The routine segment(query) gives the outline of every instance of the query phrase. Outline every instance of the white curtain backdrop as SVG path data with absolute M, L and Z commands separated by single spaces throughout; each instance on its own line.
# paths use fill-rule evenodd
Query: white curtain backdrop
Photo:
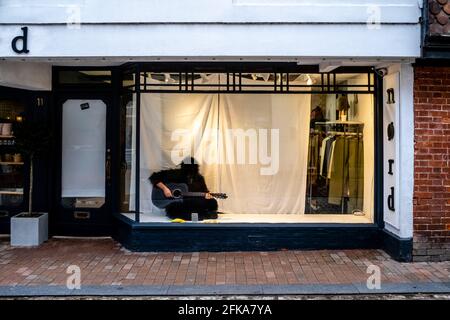
M 152 185 L 147 178 L 154 172 L 175 167 L 184 156 L 193 155 L 199 161 L 201 170 L 211 191 L 228 193 L 229 199 L 219 201 L 220 212 L 247 214 L 303 214 L 305 202 L 310 111 L 310 94 L 216 94 L 147 93 L 141 95 L 140 198 L 141 212 L 145 213 L 161 211 L 152 205 L 151 198 Z M 134 185 L 134 176 L 130 186 Z
M 217 166 L 219 189 L 227 193 L 231 198 L 220 202 L 220 209 L 225 212 L 240 213 L 304 213 L 306 187 L 310 108 L 310 95 L 280 95 L 270 94 L 256 95 L 246 94 L 232 95 L 220 95 L 219 118 L 219 132 L 225 132 L 229 129 L 240 128 L 244 130 L 258 129 L 258 165 L 241 164 Z M 226 149 L 228 145 L 233 145 L 229 135 L 224 135 L 223 154 L 229 154 Z M 262 161 L 261 153 L 268 156 L 269 161 Z M 269 174 L 261 174 L 264 167 Z M 279 137 L 272 142 L 273 136 Z M 267 144 L 267 152 L 263 150 Z M 264 164 L 271 161 L 272 165 Z M 266 129 L 267 135 L 261 129 Z

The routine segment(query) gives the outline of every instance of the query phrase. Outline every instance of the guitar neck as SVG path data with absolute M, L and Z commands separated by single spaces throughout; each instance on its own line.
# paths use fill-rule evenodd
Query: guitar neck
M 183 191 L 182 196 L 189 197 L 205 197 L 206 193 L 204 192 L 184 192 Z

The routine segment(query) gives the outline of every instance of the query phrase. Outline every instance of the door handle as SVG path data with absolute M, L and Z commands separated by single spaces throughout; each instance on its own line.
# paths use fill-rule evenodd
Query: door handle
M 107 184 L 110 185 L 111 183 L 111 156 L 110 149 L 107 149 L 106 162 L 106 166 L 105 170 L 106 172 L 106 176 Z

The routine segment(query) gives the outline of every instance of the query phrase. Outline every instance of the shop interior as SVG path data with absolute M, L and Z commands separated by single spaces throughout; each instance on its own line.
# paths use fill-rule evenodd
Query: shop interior
M 23 103 L 16 99 L 2 99 L 0 102 L 0 208 L 7 207 L 17 207 L 22 204 L 24 197 L 24 173 L 23 169 L 24 165 L 24 158 L 22 154 L 16 150 L 15 146 L 14 131 L 16 124 L 22 122 L 25 112 L 25 108 Z
M 194 157 L 210 192 L 226 193 L 227 199 L 218 198 L 218 216 L 212 219 L 204 219 L 201 223 L 371 223 L 374 219 L 374 79 L 371 73 L 304 74 L 300 73 L 244 73 L 238 74 L 208 73 L 143 72 L 125 79 L 121 108 L 121 137 L 122 153 L 120 205 L 121 213 L 134 221 L 138 205 L 140 222 L 157 223 L 171 222 L 164 209 L 156 206 L 152 197 L 155 187 L 149 178 L 156 172 L 180 167 L 180 163 L 188 157 Z

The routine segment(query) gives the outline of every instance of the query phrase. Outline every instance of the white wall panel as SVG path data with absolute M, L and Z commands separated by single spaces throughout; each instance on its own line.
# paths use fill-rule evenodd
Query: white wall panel
M 365 23 L 375 13 L 379 13 L 380 23 L 418 23 L 421 14 L 419 5 L 422 0 L 164 0 L 107 0 L 1 0 L 0 5 L 0 22 L 7 23 L 65 23 L 78 11 L 82 23 L 139 22 L 143 23 L 154 22 L 172 23 L 177 22 L 220 22 L 224 23 L 241 22 L 254 22 L 345 23 Z
M 52 84 L 52 69 L 51 64 L 43 63 L 14 62 L 8 61 L 0 61 L 0 86 L 14 87 L 17 88 L 33 90 L 51 90 Z
M 29 54 L 16 54 L 11 48 L 10 42 L 16 36 L 22 33 L 20 26 L 0 26 L 0 57 L 159 57 L 188 57 L 192 56 L 243 57 L 247 56 L 262 57 L 373 57 L 377 58 L 390 57 L 420 57 L 420 25 L 384 25 L 379 29 L 369 31 L 365 25 L 284 25 L 280 24 L 262 25 L 169 25 L 84 25 L 79 29 L 71 29 L 63 25 L 29 25 L 28 38 Z

